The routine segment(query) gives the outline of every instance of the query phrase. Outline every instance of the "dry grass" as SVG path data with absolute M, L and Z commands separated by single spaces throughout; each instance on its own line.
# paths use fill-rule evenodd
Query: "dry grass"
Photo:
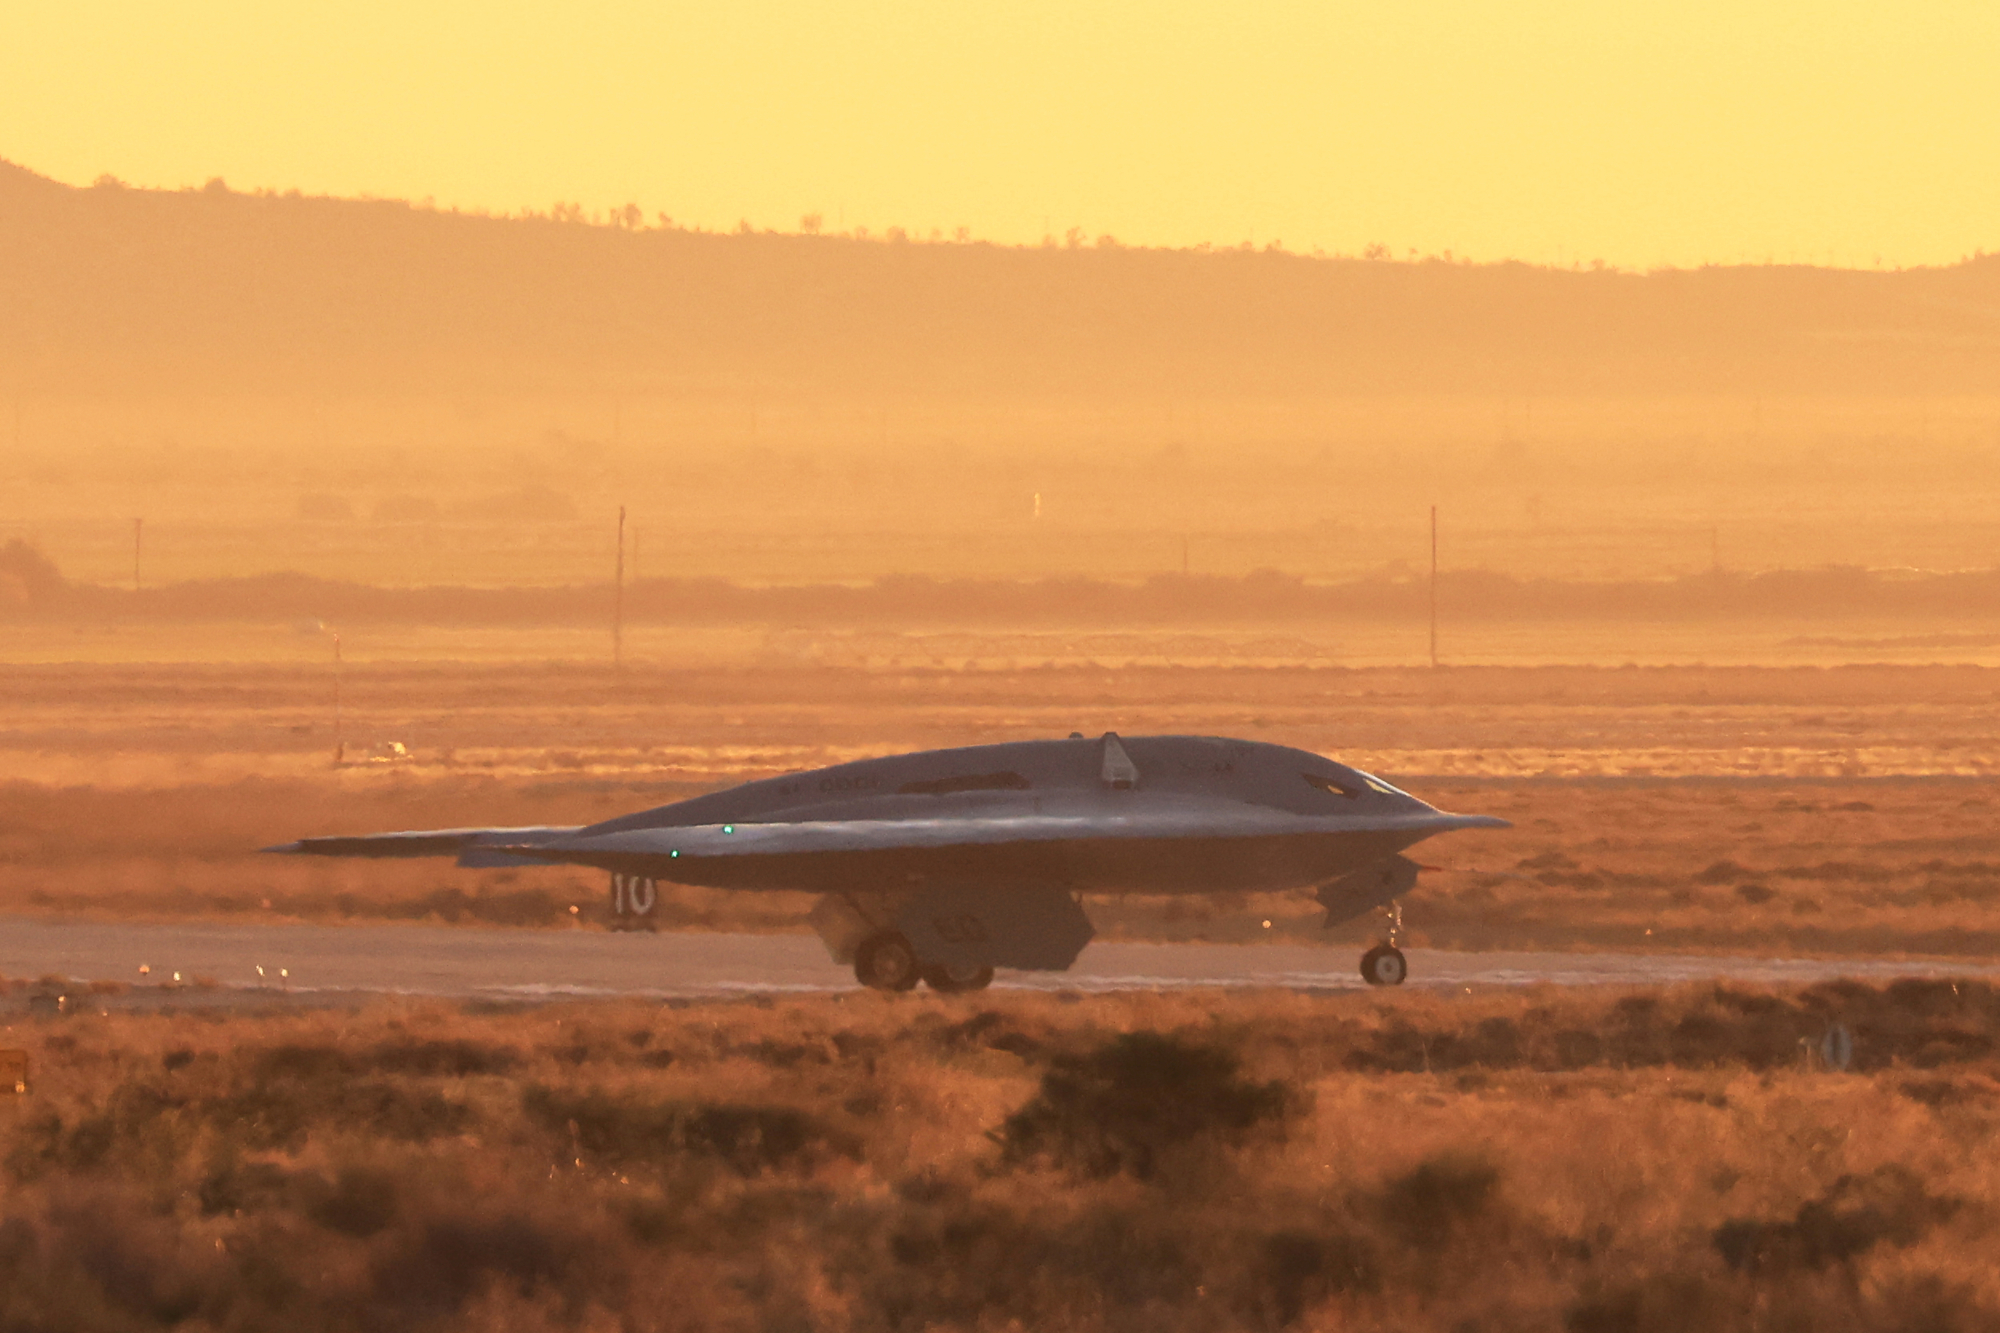
M 1989 1329 L 2000 1316 L 2000 1286 L 1984 1258 L 2000 1240 L 2000 1185 L 1989 1150 L 2000 1115 L 2000 991 L 1964 980 L 1807 988 L 1314 997 L 1285 994 L 909 997 L 655 1007 L 624 1003 L 507 1012 L 387 1003 L 354 1012 L 87 1016 L 14 1027 L 1 1037 L 32 1052 L 35 1091 L 0 1111 L 0 1328 L 420 1329 L 1378 1329 Z M 1838 1021 L 1855 1034 L 1854 1073 L 1807 1069 L 1800 1048 Z

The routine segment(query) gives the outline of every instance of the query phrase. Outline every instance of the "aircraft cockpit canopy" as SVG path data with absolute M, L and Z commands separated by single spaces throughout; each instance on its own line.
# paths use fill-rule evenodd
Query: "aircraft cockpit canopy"
M 1386 782 L 1358 769 L 1347 769 L 1344 775 L 1332 775 L 1308 772 L 1301 775 L 1306 783 L 1322 791 L 1351 800 L 1358 800 L 1370 791 L 1389 796 L 1407 796 L 1403 792 Z

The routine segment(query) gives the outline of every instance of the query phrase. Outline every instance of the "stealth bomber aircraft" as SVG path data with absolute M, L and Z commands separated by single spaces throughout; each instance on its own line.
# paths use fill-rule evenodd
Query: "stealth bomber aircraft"
M 869 987 L 896 992 L 923 982 L 943 992 L 988 986 L 996 968 L 1067 971 L 1094 933 L 1082 902 L 1101 893 L 1206 894 L 1315 889 L 1329 926 L 1382 909 L 1386 934 L 1360 961 L 1369 984 L 1400 985 L 1408 969 L 1399 947 L 1400 899 L 1414 887 L 1419 867 L 1400 853 L 1426 838 L 1453 830 L 1508 826 L 1503 819 L 1445 813 L 1374 776 L 1305 751 L 1267 743 L 1192 736 L 1121 737 L 1111 732 L 1100 738 L 1012 742 L 869 759 L 760 781 L 587 826 L 459 829 L 306 838 L 266 850 L 303 855 L 378 857 L 454 856 L 463 867 L 582 864 L 610 871 L 612 921 L 620 929 L 651 929 L 660 882 L 750 891 L 801 890 L 821 895 L 809 918 L 833 956 Z

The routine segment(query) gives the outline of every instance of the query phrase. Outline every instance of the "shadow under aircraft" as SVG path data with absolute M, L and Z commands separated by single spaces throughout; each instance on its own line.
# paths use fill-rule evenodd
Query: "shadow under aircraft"
M 1328 927 L 1381 909 L 1385 936 L 1361 957 L 1361 976 L 1372 985 L 1400 985 L 1408 971 L 1400 948 L 1401 898 L 1414 887 L 1420 867 L 1400 853 L 1432 835 L 1463 829 L 1508 827 L 1500 818 L 1443 812 L 1376 777 L 1306 751 L 1267 743 L 1186 735 L 1088 739 L 1072 737 L 945 749 L 859 761 L 763 780 L 586 826 L 452 829 L 304 838 L 266 851 L 305 855 L 379 857 L 453 856 L 468 868 L 566 862 L 609 870 L 614 926 L 650 929 L 660 882 L 747 891 L 802 890 L 822 895 L 808 918 L 836 960 L 876 989 L 962 991 L 988 986 L 996 969 L 1068 970 L 1094 933 L 1083 900 L 1093 894 L 1215 894 L 1315 889 Z

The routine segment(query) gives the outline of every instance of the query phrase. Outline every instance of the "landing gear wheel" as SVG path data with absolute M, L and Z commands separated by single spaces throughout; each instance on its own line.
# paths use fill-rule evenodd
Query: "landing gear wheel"
M 1401 950 L 1389 945 L 1377 945 L 1362 956 L 1360 970 L 1362 978 L 1371 986 L 1394 986 L 1403 984 L 1408 973 L 1407 961 Z
M 864 940 L 856 950 L 854 967 L 857 979 L 864 985 L 874 989 L 891 992 L 903 992 L 914 988 L 920 977 L 920 968 L 913 949 L 902 934 L 886 930 Z
M 948 994 L 982 990 L 990 986 L 995 974 L 992 966 L 968 965 L 936 965 L 922 969 L 922 978 L 933 991 Z

